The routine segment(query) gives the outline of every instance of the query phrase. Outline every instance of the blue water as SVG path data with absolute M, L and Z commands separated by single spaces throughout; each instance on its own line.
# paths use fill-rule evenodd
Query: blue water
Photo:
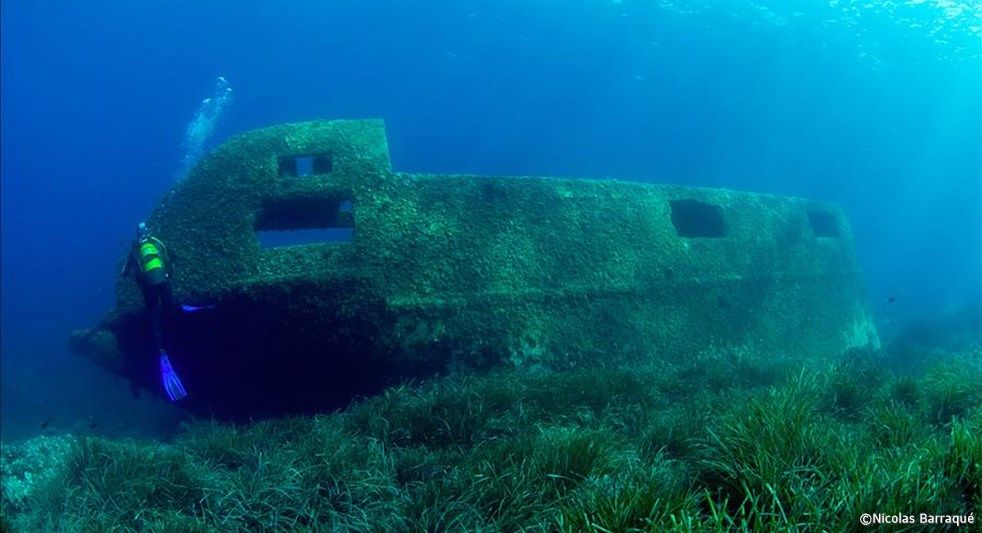
M 10 0 L 2 8 L 2 427 L 5 440 L 44 432 L 91 431 L 115 435 L 151 435 L 178 415 L 157 400 L 133 399 L 124 382 L 67 353 L 66 338 L 73 328 L 91 326 L 112 303 L 113 280 L 131 230 L 183 171 L 188 124 L 222 75 L 235 93 L 215 123 L 210 146 L 235 133 L 276 123 L 323 118 L 384 118 L 395 169 L 405 171 L 603 177 L 721 187 L 809 197 L 839 203 L 849 214 L 872 305 L 885 324 L 980 299 L 980 189 L 980 43 L 982 8 L 961 1 L 847 1 L 517 0 L 492 2 L 391 0 L 150 2 L 115 1 L 61 2 Z

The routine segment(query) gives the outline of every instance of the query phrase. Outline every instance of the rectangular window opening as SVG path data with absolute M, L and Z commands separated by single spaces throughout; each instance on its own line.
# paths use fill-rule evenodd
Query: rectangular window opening
M 278 175 L 282 177 L 295 178 L 330 174 L 333 169 L 333 161 L 330 154 L 314 154 L 312 155 L 305 155 L 283 156 L 278 158 Z
M 808 211 L 807 215 L 814 235 L 818 237 L 839 237 L 840 233 L 836 217 L 831 213 L 823 211 Z
M 353 239 L 354 228 L 316 228 L 312 229 L 276 230 L 257 231 L 256 235 L 261 247 L 267 249 L 306 245 L 311 244 L 338 243 L 350 243 Z
M 677 234 L 681 237 L 692 238 L 696 237 L 713 238 L 720 238 L 725 236 L 726 232 L 721 209 L 719 206 L 690 199 L 670 201 L 671 213 L 671 219 Z
M 354 217 L 352 200 L 343 198 L 293 198 L 272 200 L 265 202 L 255 225 L 256 238 L 263 249 L 323 243 L 350 243 L 354 236 Z

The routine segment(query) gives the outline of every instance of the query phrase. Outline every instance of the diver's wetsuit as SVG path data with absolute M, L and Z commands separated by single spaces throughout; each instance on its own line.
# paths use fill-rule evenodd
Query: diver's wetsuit
M 176 312 L 176 307 L 169 282 L 165 282 L 158 285 L 149 285 L 141 282 L 140 285 L 150 322 L 150 335 L 156 352 L 165 348 L 165 341 L 164 332 L 167 328 L 165 324 L 169 324 Z

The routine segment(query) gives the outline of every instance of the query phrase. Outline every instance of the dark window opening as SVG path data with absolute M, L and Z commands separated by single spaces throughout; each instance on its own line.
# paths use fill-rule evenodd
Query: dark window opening
M 807 214 L 814 235 L 818 237 L 838 237 L 840 234 L 838 224 L 835 216 L 830 213 L 822 211 L 808 211 Z
M 712 204 L 705 203 L 690 199 L 671 201 L 671 219 L 677 233 L 680 237 L 698 237 L 719 238 L 725 236 L 725 227 L 720 207 Z
M 262 248 L 270 248 L 318 243 L 347 243 L 352 241 L 354 233 L 353 203 L 350 199 L 336 198 L 294 198 L 273 200 L 265 202 L 255 225 L 256 236 Z
M 281 177 L 304 177 L 314 175 L 319 175 L 330 174 L 333 169 L 333 162 L 330 154 L 314 154 L 316 155 L 287 156 L 278 158 L 278 175 Z

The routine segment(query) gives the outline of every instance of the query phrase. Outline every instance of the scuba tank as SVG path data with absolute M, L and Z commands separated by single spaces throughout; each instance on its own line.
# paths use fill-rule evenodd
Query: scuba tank
M 138 262 L 141 274 L 143 278 L 149 285 L 154 286 L 159 285 L 165 282 L 167 277 L 164 262 L 164 253 L 161 249 L 162 245 L 158 240 L 151 237 L 145 240 L 138 242 Z

